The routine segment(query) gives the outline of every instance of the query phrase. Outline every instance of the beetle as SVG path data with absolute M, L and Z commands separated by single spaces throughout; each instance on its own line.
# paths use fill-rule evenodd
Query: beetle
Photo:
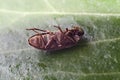
M 54 24 L 54 27 L 58 29 L 57 31 L 53 32 L 47 30 L 43 30 L 36 28 L 30 28 L 25 30 L 31 30 L 35 32 L 36 34 L 30 37 L 28 40 L 29 45 L 30 45 L 38 49 L 44 50 L 47 51 L 52 51 L 59 50 L 72 47 L 76 45 L 82 37 L 84 35 L 84 31 L 81 27 L 77 26 L 72 26 L 74 27 L 70 29 L 66 28 L 65 30 L 62 30 L 60 26 L 55 26 Z

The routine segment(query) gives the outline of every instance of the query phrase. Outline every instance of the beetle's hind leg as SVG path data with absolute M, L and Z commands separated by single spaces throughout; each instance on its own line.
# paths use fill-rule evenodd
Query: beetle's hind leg
M 48 32 L 46 30 L 42 30 L 37 28 L 30 28 L 25 30 L 31 30 L 36 31 L 37 29 L 37 31 Z
M 52 32 L 46 30 L 42 30 L 37 28 L 30 28 L 25 30 L 31 30 L 38 34 L 44 35 L 45 34 L 51 34 Z M 38 31 L 42 31 L 43 33 L 38 32 Z

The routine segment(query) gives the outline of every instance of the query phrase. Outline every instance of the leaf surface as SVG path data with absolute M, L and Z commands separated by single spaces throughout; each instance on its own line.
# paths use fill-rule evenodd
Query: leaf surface
M 119 80 L 120 78 L 120 41 L 120 11 L 119 6 L 120 8 L 120 0 L 110 0 L 112 1 L 107 0 L 103 1 L 99 0 L 72 0 L 60 0 L 62 1 L 54 0 L 35 0 L 37 1 L 31 0 L 29 1 L 25 0 L 15 1 L 17 0 L 8 1 L 10 0 L 0 1 L 0 74 L 0 80 L 71 80 L 109 80 Z M 53 27 L 53 25 L 60 25 L 64 30 L 67 26 L 69 29 L 73 25 L 80 25 L 84 29 L 85 33 L 84 37 L 82 41 L 78 43 L 78 45 L 69 49 L 66 49 L 49 53 L 43 52 L 45 51 L 38 50 L 28 45 L 28 41 L 27 41 L 29 37 L 35 34 L 34 32 L 25 30 L 26 28 L 30 28 L 34 27 L 46 30 L 54 31 L 58 30 Z

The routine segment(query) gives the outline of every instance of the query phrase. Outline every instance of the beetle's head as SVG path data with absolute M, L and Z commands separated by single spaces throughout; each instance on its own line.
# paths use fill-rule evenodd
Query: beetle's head
M 76 35 L 77 35 L 81 37 L 84 33 L 83 29 L 80 27 L 78 27 L 74 26 L 72 30 L 73 30 L 75 36 Z
M 77 41 L 81 40 L 80 39 L 84 34 L 84 33 L 83 29 L 77 26 L 74 26 L 73 29 L 69 30 L 68 35 L 69 36 L 73 38 Z

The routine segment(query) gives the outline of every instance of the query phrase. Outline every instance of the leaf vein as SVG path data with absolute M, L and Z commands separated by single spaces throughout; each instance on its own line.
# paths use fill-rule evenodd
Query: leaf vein
M 57 71 L 55 72 L 45 73 L 41 75 L 43 76 L 50 75 L 54 74 L 53 75 L 61 74 L 62 75 L 66 75 L 79 76 L 85 76 L 83 77 L 92 76 L 104 76 L 102 75 L 106 76 L 111 75 L 109 76 L 115 75 L 119 75 L 120 73 L 120 72 L 111 72 L 97 73 L 79 73 L 73 72 L 61 71 Z
M 0 9 L 0 12 L 5 13 L 19 14 L 28 15 L 34 15 L 38 14 L 43 15 L 82 15 L 95 16 L 120 16 L 120 14 L 118 13 L 99 13 L 85 12 L 59 12 L 55 10 L 53 11 L 48 12 L 46 11 L 47 12 L 35 11 L 37 12 L 24 11 L 25 12 L 20 11 L 10 10 L 4 9 Z

